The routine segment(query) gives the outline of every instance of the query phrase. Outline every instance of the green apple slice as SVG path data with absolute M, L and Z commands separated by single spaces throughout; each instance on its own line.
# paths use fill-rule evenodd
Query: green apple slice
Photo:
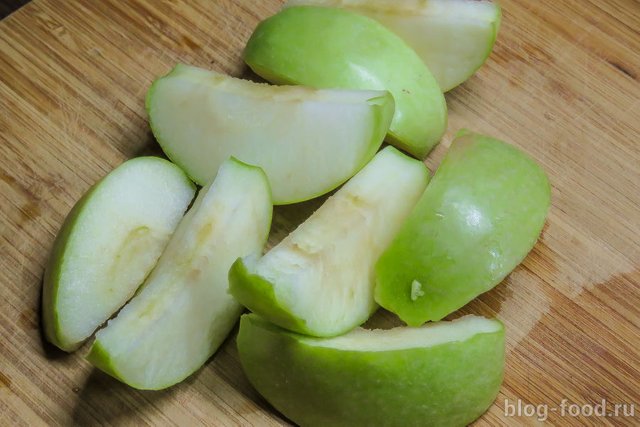
M 212 179 L 221 163 L 230 156 L 261 167 L 269 178 L 275 204 L 286 204 L 306 200 L 328 192 L 350 178 L 372 158 L 382 143 L 393 117 L 394 107 L 393 97 L 387 91 L 353 90 L 319 90 L 310 88 L 289 86 L 271 86 L 238 79 L 186 65 L 177 65 L 171 73 L 155 81 L 147 95 L 147 107 L 153 132 L 168 157 L 181 166 L 197 182 L 204 185 Z
M 462 130 L 454 141 L 431 182 L 400 232 L 377 263 L 375 298 L 380 305 L 393 312 L 410 325 L 418 325 L 429 320 L 439 320 L 497 284 L 519 264 L 535 244 L 543 226 L 550 203 L 550 188 L 546 175 L 538 164 L 515 147 L 489 137 Z
M 416 53 L 394 33 L 372 19 L 340 9 L 319 7 L 290 7 L 260 23 L 248 42 L 244 54 L 245 62 L 259 75 L 270 81 L 281 84 L 302 84 L 322 88 L 336 88 L 389 90 L 395 99 L 395 112 L 389 133 L 390 143 L 422 159 L 440 139 L 446 128 L 447 116 L 445 100 L 436 80 Z
M 75 350 L 102 324 L 130 299 L 156 263 L 193 197 L 196 188 L 178 167 L 167 161 L 156 157 L 142 157 L 125 162 L 93 186 L 77 203 L 67 217 L 54 243 L 44 277 L 42 305 L 44 330 L 47 340 L 65 351 Z
M 443 92 L 450 90 L 465 81 L 478 70 L 490 55 L 497 36 L 501 17 L 501 7 L 491 0 L 360 0 L 289 0 L 286 6 L 296 6 L 305 5 L 343 8 L 375 19 L 401 37 L 420 56 L 434 76 Z
M 231 159 L 223 163 L 214 182 L 201 190 L 193 206 L 180 223 L 161 258 L 140 291 L 105 328 L 99 331 L 87 357 L 92 364 L 116 378 L 138 389 L 162 389 L 179 382 L 202 366 L 224 340 L 240 315 L 243 308 L 228 294 L 227 274 L 231 265 L 236 258 L 262 249 L 268 235 L 272 210 L 267 178 L 260 169 Z
M 428 171 L 423 163 L 410 158 L 390 146 L 383 150 L 361 171 L 330 198 L 307 220 L 262 258 L 251 256 L 240 259 L 233 265 L 229 274 L 231 292 L 240 303 L 280 326 L 306 334 L 320 336 L 333 336 L 347 331 L 367 320 L 376 307 L 373 298 L 374 264 L 394 236 L 420 196 L 428 181 Z
M 454 321 L 432 323 L 419 328 L 400 327 L 388 330 L 367 330 L 358 328 L 342 336 L 331 338 L 314 338 L 287 331 L 267 322 L 254 314 L 242 315 L 237 343 L 243 369 L 253 386 L 277 409 L 297 424 L 307 426 L 465 426 L 484 413 L 497 396 L 503 378 L 504 362 L 504 328 L 500 321 L 474 316 L 467 316 Z

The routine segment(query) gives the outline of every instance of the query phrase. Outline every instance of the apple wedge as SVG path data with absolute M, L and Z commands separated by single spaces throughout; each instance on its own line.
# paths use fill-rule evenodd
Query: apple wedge
M 448 91 L 465 81 L 479 69 L 489 56 L 496 40 L 501 18 L 501 9 L 498 3 L 488 0 L 320 0 L 289 0 L 286 7 L 305 5 L 331 7 L 338 7 L 367 16 L 379 22 L 402 38 L 421 58 L 434 76 L 443 92 Z
M 445 99 L 436 80 L 416 53 L 400 38 L 375 20 L 340 9 L 319 7 L 290 7 L 260 23 L 248 42 L 244 52 L 245 62 L 258 74 L 269 81 L 280 84 L 300 84 L 322 88 L 390 90 L 395 100 L 395 113 L 388 135 L 390 143 L 422 159 L 440 139 L 446 129 L 447 115 Z
M 497 396 L 503 378 L 504 362 L 504 328 L 500 321 L 474 316 L 468 316 L 449 322 L 437 322 L 418 328 L 401 327 L 388 330 L 367 330 L 358 328 L 342 336 L 331 338 L 315 338 L 292 333 L 267 322 L 255 314 L 242 315 L 237 343 L 242 367 L 249 380 L 261 395 L 283 414 L 297 424 L 307 426 L 466 426 L 485 412 Z
M 105 328 L 98 332 L 87 359 L 98 368 L 129 385 L 139 389 L 162 389 L 179 382 L 202 366 L 224 340 L 242 312 L 242 308 L 228 293 L 227 275 L 230 266 L 237 257 L 262 250 L 268 235 L 272 211 L 267 178 L 260 169 L 232 159 L 222 164 L 214 182 L 201 190 L 193 206 L 185 216 L 154 269 L 140 291 Z
M 178 167 L 163 159 L 155 157 L 141 157 L 123 163 L 97 183 L 79 200 L 67 217 L 55 240 L 44 276 L 42 304 L 44 329 L 47 340 L 65 351 L 75 350 L 102 324 L 130 299 L 156 263 L 193 197 L 196 188 Z
M 427 184 L 429 174 L 424 164 L 401 153 L 392 147 L 386 147 L 361 171 L 330 198 L 304 223 L 261 258 L 249 256 L 235 262 L 229 273 L 230 291 L 240 303 L 280 326 L 309 335 L 322 336 L 339 335 L 366 321 L 376 307 L 373 298 L 374 264 L 401 226 Z
M 351 177 L 373 157 L 383 141 L 394 114 L 394 99 L 387 91 L 345 90 L 325 90 L 288 86 L 271 86 L 238 79 L 186 65 L 177 65 L 172 72 L 154 82 L 147 95 L 147 107 L 153 132 L 167 156 L 182 167 L 197 182 L 204 185 L 212 179 L 221 163 L 230 156 L 261 167 L 269 178 L 275 204 L 287 204 L 306 200 L 328 192 Z
M 515 147 L 495 139 L 466 131 L 458 134 L 428 187 L 399 233 L 377 263 L 375 298 L 380 305 L 395 313 L 408 324 L 414 326 L 430 320 L 438 320 L 461 307 L 480 294 L 494 287 L 522 261 L 535 244 L 543 226 L 550 203 L 550 188 L 546 175 L 538 164 Z

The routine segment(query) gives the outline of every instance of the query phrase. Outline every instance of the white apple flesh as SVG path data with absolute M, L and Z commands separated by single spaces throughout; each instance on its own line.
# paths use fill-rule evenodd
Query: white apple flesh
M 498 3 L 488 0 L 299 0 L 289 0 L 286 6 L 298 6 L 305 5 L 343 8 L 369 17 L 376 20 L 397 34 L 420 56 L 436 79 L 443 92 L 448 91 L 465 81 L 482 66 L 491 52 L 497 36 L 501 18 L 501 9 Z
M 130 299 L 156 263 L 193 197 L 196 188 L 178 167 L 165 160 L 154 157 L 142 157 L 125 162 L 92 187 L 78 202 L 69 214 L 55 241 L 46 271 L 43 286 L 43 318 L 46 337 L 52 343 L 66 351 L 74 350 Z
M 183 219 L 157 265 L 139 292 L 104 329 L 99 331 L 87 357 L 90 362 L 107 373 L 137 389 L 163 389 L 179 382 L 202 366 L 224 340 L 242 312 L 242 308 L 228 293 L 228 270 L 237 257 L 261 251 L 268 235 L 272 209 L 267 179 L 261 169 L 230 159 L 222 165 L 214 182 L 201 190 L 193 206 Z
M 244 305 L 272 322 L 289 329 L 315 336 L 331 336 L 343 333 L 364 322 L 377 307 L 373 299 L 373 266 L 394 236 L 426 187 L 429 174 L 424 164 L 401 153 L 393 147 L 386 147 L 368 165 L 331 197 L 307 220 L 262 258 L 252 256 L 236 261 L 230 272 L 230 291 Z
M 390 125 L 394 112 L 394 99 L 387 91 L 345 90 L 322 90 L 290 86 L 272 86 L 237 79 L 210 71 L 184 65 L 177 65 L 172 72 L 154 82 L 147 96 L 147 107 L 153 132 L 167 156 L 186 171 L 198 183 L 204 185 L 214 176 L 220 164 L 230 156 L 262 168 L 269 178 L 275 204 L 287 204 L 306 200 L 328 192 L 350 178 L 372 158 L 380 146 Z

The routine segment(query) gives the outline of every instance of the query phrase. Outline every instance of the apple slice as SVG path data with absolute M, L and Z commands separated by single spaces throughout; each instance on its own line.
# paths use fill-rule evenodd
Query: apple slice
M 300 87 L 281 87 L 255 83 L 184 65 L 177 65 L 171 73 L 155 81 L 147 95 L 147 107 L 153 132 L 168 157 L 184 168 L 196 182 L 204 185 L 212 179 L 221 163 L 230 156 L 263 168 L 270 181 L 275 204 L 286 204 L 306 200 L 328 192 L 351 177 L 373 157 L 383 141 L 393 116 L 394 108 L 393 97 L 387 91 L 322 90 Z
M 428 181 L 428 171 L 423 163 L 410 158 L 391 147 L 386 147 L 368 165 L 322 205 L 312 216 L 262 258 L 251 256 L 237 260 L 229 274 L 231 292 L 240 303 L 280 326 L 306 334 L 320 336 L 333 336 L 347 331 L 367 320 L 376 307 L 373 298 L 374 263 L 394 236 L 420 196 Z
M 73 351 L 114 313 L 129 300 L 156 263 L 193 197 L 196 188 L 178 167 L 163 159 L 155 157 L 142 157 L 125 162 L 93 186 L 77 203 L 67 217 L 55 240 L 44 277 L 42 304 L 44 329 L 47 340 L 65 351 Z
M 87 357 L 92 364 L 121 381 L 140 389 L 160 389 L 168 387 L 182 380 L 202 366 L 221 344 L 241 314 L 242 308 L 228 293 L 227 273 L 236 257 L 262 250 L 269 231 L 272 209 L 267 179 L 260 169 L 231 159 L 223 163 L 214 182 L 201 190 L 193 206 L 179 225 L 157 265 L 139 292 L 104 329 L 99 331 Z
M 497 36 L 501 18 L 501 7 L 491 0 L 360 0 L 289 0 L 286 6 L 298 6 L 303 5 L 333 7 L 338 7 L 373 18 L 401 37 L 420 56 L 434 76 L 443 92 L 450 90 L 465 81 L 478 70 L 490 55 Z
M 322 88 L 335 88 L 388 90 L 393 94 L 396 109 L 389 133 L 390 143 L 422 159 L 440 139 L 446 129 L 447 115 L 445 100 L 436 80 L 416 53 L 394 33 L 372 19 L 340 9 L 319 7 L 291 7 L 284 10 L 259 24 L 245 48 L 244 57 L 246 63 L 259 75 L 270 81 L 281 84 L 302 84 Z
M 430 184 L 396 238 L 377 263 L 375 298 L 380 305 L 395 313 L 409 325 L 418 325 L 429 320 L 439 320 L 497 284 L 521 262 L 534 245 L 542 229 L 550 203 L 550 188 L 546 175 L 539 165 L 515 147 L 489 137 L 462 130 L 454 141 Z
M 469 424 L 487 410 L 496 397 L 503 379 L 504 361 L 504 328 L 500 321 L 474 316 L 467 316 L 454 321 L 433 323 L 419 328 L 396 328 L 388 330 L 367 330 L 358 328 L 342 336 L 331 338 L 315 338 L 296 334 L 279 328 L 254 314 L 242 315 L 237 342 L 240 360 L 247 377 L 260 394 L 278 410 L 297 424 L 305 426 L 461 426 Z

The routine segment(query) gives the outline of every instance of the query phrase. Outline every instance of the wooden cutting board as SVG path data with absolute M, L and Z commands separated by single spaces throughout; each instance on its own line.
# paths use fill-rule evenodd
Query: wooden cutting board
M 635 0 L 503 1 L 503 22 L 497 45 L 487 64 L 473 78 L 447 95 L 450 116 L 448 132 L 426 162 L 433 171 L 459 128 L 465 127 L 501 138 L 522 148 L 543 165 L 553 186 L 553 203 L 542 237 L 530 255 L 504 282 L 458 312 L 500 317 L 507 327 L 506 377 L 498 399 L 477 425 L 536 424 L 542 416 L 518 416 L 517 404 L 548 405 L 548 422 L 560 425 L 640 425 L 640 4 Z M 257 23 L 280 9 L 279 1 L 182 0 L 82 1 L 35 0 L 0 23 L 0 252 L 0 425 L 78 424 L 157 425 L 279 425 L 287 423 L 251 388 L 240 367 L 232 337 L 202 369 L 181 384 L 162 392 L 138 392 L 93 369 L 83 358 L 85 348 L 69 356 L 42 342 L 39 308 L 43 270 L 54 237 L 72 205 L 90 185 L 126 159 L 146 153 L 161 154 L 148 129 L 142 101 L 151 81 L 180 61 L 239 76 L 251 77 L 241 60 L 241 50 Z M 270 245 L 276 243 L 322 202 L 276 208 Z M 615 404 L 635 405 L 635 417 L 575 417 L 569 405 L 600 404 L 604 398 L 611 412 Z M 378 313 L 372 324 L 398 323 L 389 313 Z

